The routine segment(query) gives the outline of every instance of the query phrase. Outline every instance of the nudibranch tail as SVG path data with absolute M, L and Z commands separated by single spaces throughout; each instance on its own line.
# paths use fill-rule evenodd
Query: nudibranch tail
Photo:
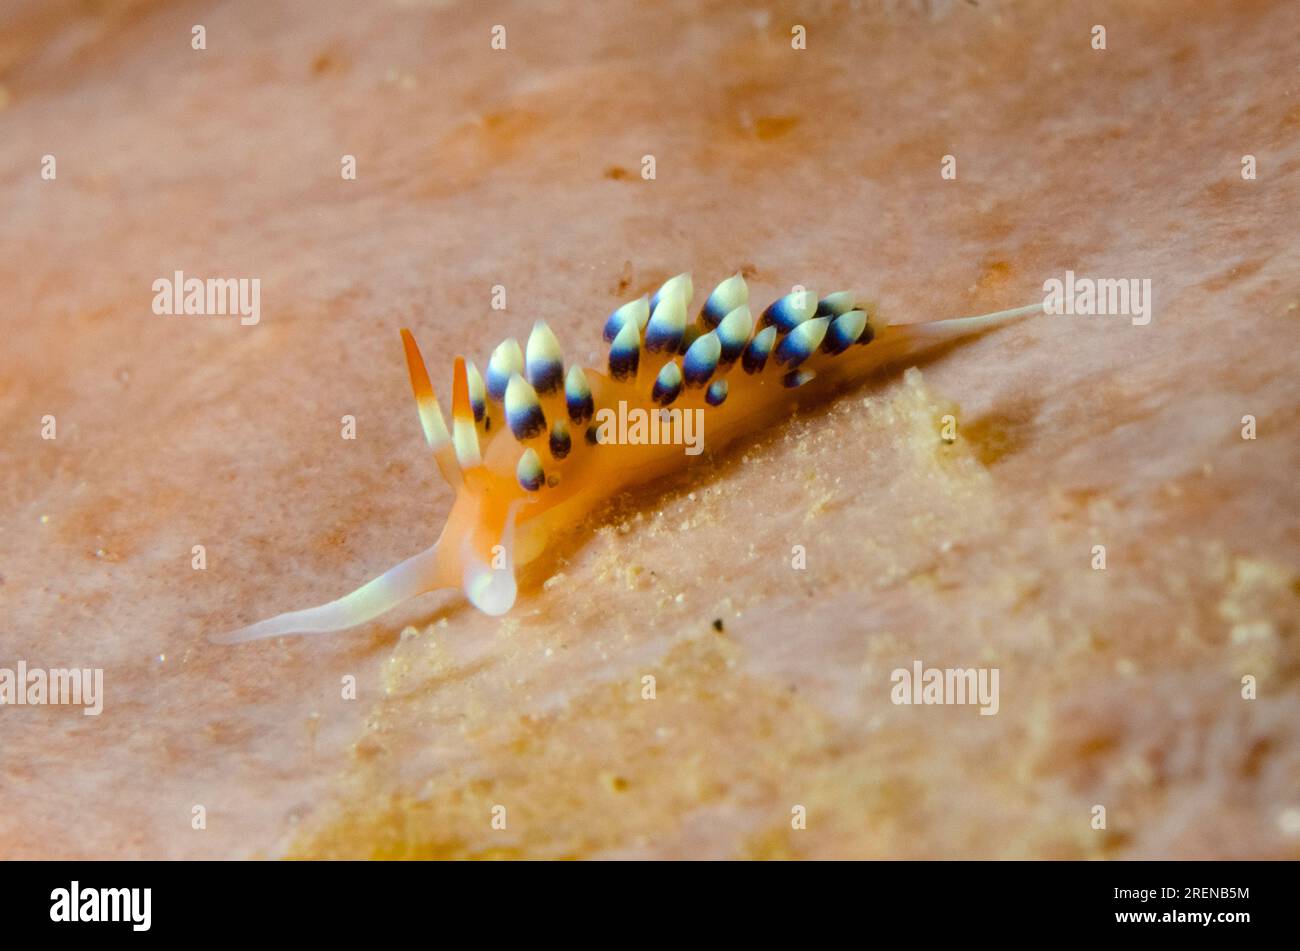
M 559 340 L 544 321 L 536 321 L 524 347 L 510 337 L 493 350 L 484 375 L 465 357 L 454 357 L 449 427 L 413 335 L 404 328 L 400 334 L 424 437 L 456 497 L 437 543 L 346 596 L 319 607 L 286 613 L 215 639 L 225 644 L 296 633 L 320 633 L 359 625 L 424 592 L 458 587 L 476 608 L 492 616 L 510 611 L 519 593 L 515 569 L 536 559 L 554 540 L 615 493 L 665 476 L 702 451 L 706 431 L 711 452 L 785 414 L 794 400 L 828 394 L 878 368 L 1043 309 L 1039 304 L 978 316 L 914 324 L 886 323 L 873 303 L 848 290 L 820 298 L 799 286 L 763 310 L 751 310 L 749 289 L 739 273 L 717 284 L 698 311 L 691 310 L 693 286 L 690 274 L 677 274 L 652 294 L 619 306 L 607 319 L 601 332 L 610 349 L 603 367 L 567 366 Z
M 1000 311 L 978 316 L 951 318 L 918 323 L 902 324 L 891 324 L 892 327 L 904 327 L 917 336 L 942 337 L 960 337 L 980 332 L 1025 316 L 1041 313 L 1044 305 L 1040 302 L 1032 305 Z

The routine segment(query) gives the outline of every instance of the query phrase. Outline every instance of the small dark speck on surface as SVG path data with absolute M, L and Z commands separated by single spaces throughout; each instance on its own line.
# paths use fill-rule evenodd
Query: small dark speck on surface
M 631 260 L 625 260 L 616 288 L 615 293 L 621 295 L 625 293 L 627 289 L 631 284 L 634 276 L 632 264 Z

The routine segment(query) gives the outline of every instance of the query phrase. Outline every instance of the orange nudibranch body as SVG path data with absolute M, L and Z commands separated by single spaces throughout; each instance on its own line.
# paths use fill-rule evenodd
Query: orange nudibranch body
M 935 342 L 979 332 L 1005 320 L 1042 310 L 1040 304 L 983 316 L 905 325 L 887 325 L 872 304 L 844 291 L 821 298 L 798 287 L 755 317 L 749 309 L 748 287 L 739 273 L 718 285 L 693 317 L 691 276 L 683 274 L 668 280 L 654 295 L 627 303 L 610 314 L 603 329 L 611 350 L 605 368 L 567 367 L 557 339 L 544 321 L 536 322 L 524 347 L 510 338 L 493 350 L 485 378 L 473 363 L 455 358 L 450 429 L 412 334 L 401 331 L 409 373 L 424 433 L 442 473 L 457 493 L 448 519 L 436 544 L 340 599 L 318 607 L 281 614 L 218 639 L 233 642 L 297 633 L 319 633 L 355 626 L 425 591 L 459 587 L 478 609 L 497 616 L 511 609 L 517 597 L 516 570 L 540 557 L 549 545 L 613 495 L 671 473 L 707 450 L 716 452 L 738 437 L 783 417 L 798 399 L 822 397 L 888 363 L 896 362 Z

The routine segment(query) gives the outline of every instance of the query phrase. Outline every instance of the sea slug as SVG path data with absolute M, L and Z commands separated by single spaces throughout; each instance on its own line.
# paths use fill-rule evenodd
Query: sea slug
M 517 597 L 516 569 L 538 558 L 550 543 L 615 493 L 660 477 L 689 462 L 705 444 L 715 452 L 735 438 L 782 417 L 796 390 L 817 398 L 934 343 L 978 332 L 1002 321 L 1041 311 L 1041 304 L 981 316 L 912 324 L 886 324 L 874 305 L 846 291 L 820 298 L 799 286 L 753 317 L 746 282 L 738 273 L 716 286 L 694 318 L 689 314 L 693 292 L 690 274 L 679 274 L 654 292 L 615 309 L 603 327 L 610 354 L 605 369 L 566 367 L 560 344 L 544 320 L 536 322 L 524 347 L 511 337 L 493 351 L 484 374 L 462 357 L 455 357 L 449 429 L 413 335 L 400 331 L 423 432 L 443 476 L 455 490 L 454 506 L 436 543 L 345 596 L 321 606 L 285 613 L 216 638 L 225 644 L 290 634 L 331 632 L 361 624 L 426 591 L 460 587 L 474 606 L 491 616 L 509 612 Z

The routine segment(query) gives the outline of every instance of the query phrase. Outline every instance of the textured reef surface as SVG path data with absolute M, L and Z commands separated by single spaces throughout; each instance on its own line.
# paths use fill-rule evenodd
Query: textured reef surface
M 9 3 L 0 35 L 0 277 L 9 316 L 0 364 L 1 663 L 105 668 L 104 713 L 33 707 L 0 714 L 0 852 L 7 856 L 731 856 L 1300 857 L 1300 563 L 1298 447 L 1300 104 L 1280 81 L 1300 41 L 1292 3 L 1096 3 L 1059 17 L 1040 2 L 806 5 L 794 15 L 737 4 L 499 6 L 509 49 L 490 49 L 490 22 L 466 3 L 314 4 L 311 16 L 248 1 L 205 9 L 207 54 L 189 49 L 192 9 L 147 3 L 23 3 Z M 687 268 L 715 279 L 739 271 L 763 302 L 796 281 L 869 293 L 892 320 L 929 320 L 1028 304 L 1063 273 L 1152 279 L 1153 320 L 1034 318 L 869 378 L 594 514 L 589 527 L 538 565 L 508 616 L 484 616 L 453 592 L 425 596 L 345 635 L 218 647 L 207 636 L 294 606 L 323 603 L 426 546 L 452 506 L 412 412 L 396 331 L 411 327 L 437 381 L 450 380 L 454 353 L 483 355 L 543 317 L 583 365 L 601 365 L 601 317 Z M 175 272 L 261 278 L 261 322 L 153 316 L 150 281 Z M 1000 711 L 893 705 L 890 675 L 914 663 L 1000 669 Z M 58 155 L 58 180 L 39 179 L 42 154 Z M 807 27 L 807 50 L 791 50 L 791 23 Z M 43 415 L 58 417 L 58 440 L 39 438 Z M 1107 25 L 1107 50 L 1088 44 L 1095 23 Z M 339 178 L 346 154 L 357 156 L 357 180 Z M 1258 179 L 1239 174 L 1246 153 L 1258 157 Z M 340 439 L 341 417 L 355 417 L 357 439 Z

